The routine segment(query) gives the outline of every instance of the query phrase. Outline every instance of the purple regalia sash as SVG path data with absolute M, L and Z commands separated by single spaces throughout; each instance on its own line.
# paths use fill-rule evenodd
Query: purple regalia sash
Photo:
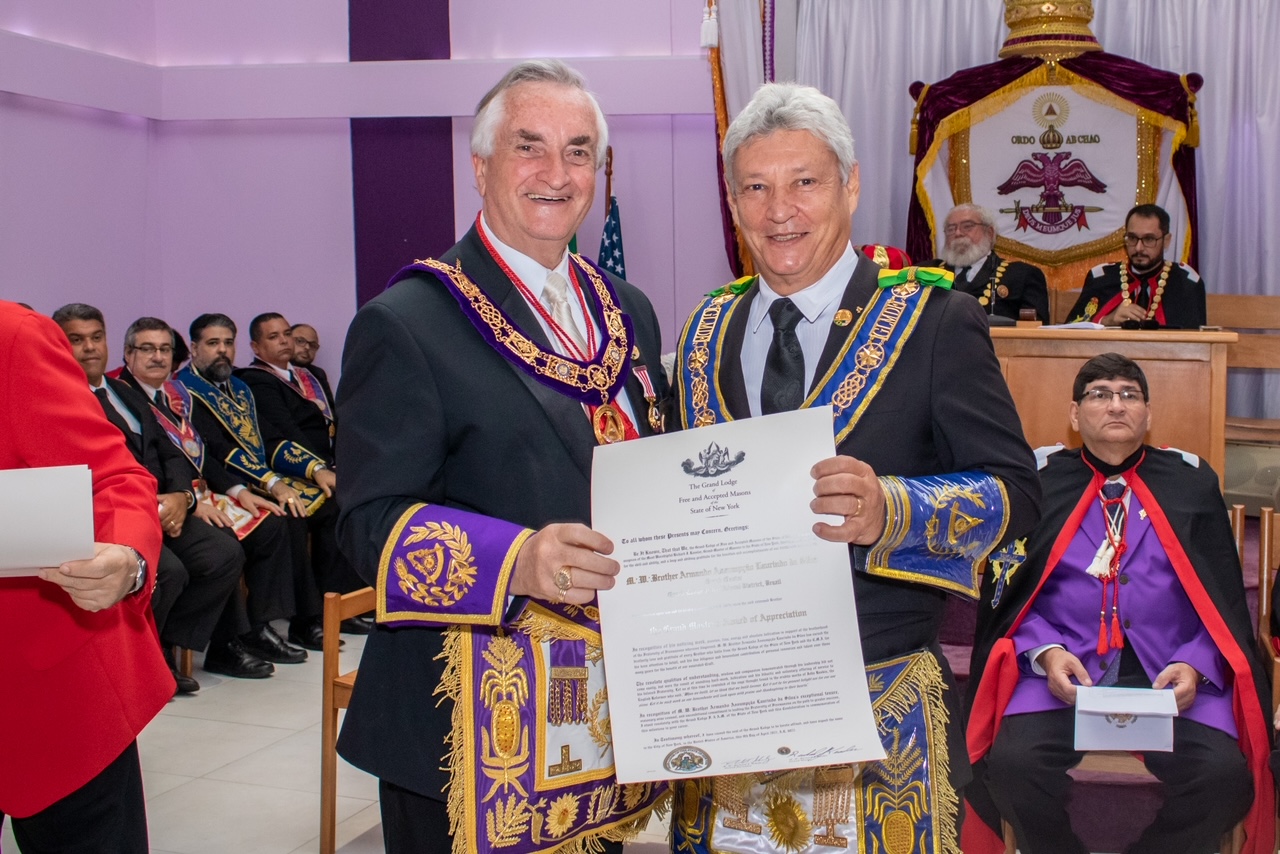
M 296 388 L 301 394 L 318 407 L 329 424 L 332 438 L 332 426 L 335 419 L 331 404 L 318 379 L 306 367 L 293 366 L 291 370 L 297 382 Z
M 329 424 L 332 439 L 332 428 L 334 417 L 331 405 L 318 379 L 309 371 L 305 368 L 290 365 L 290 369 L 295 382 L 286 381 L 269 366 L 256 360 L 247 367 L 264 372 L 272 376 L 293 392 L 303 397 L 318 407 Z
M 388 286 L 420 273 L 429 273 L 445 285 L 463 312 L 485 341 L 524 374 L 559 393 L 592 407 L 608 403 L 621 393 L 626 381 L 634 330 L 631 319 L 625 314 L 606 274 L 587 258 L 570 253 L 571 262 L 590 285 L 582 291 L 597 307 L 603 320 L 604 339 L 590 361 L 579 361 L 545 348 L 529 338 L 511 318 L 477 285 L 463 272 L 460 261 L 455 267 L 433 259 L 419 260 L 404 268 L 391 279 Z

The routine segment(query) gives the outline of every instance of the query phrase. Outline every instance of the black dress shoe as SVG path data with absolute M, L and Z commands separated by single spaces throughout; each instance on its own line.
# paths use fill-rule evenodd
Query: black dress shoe
M 249 651 L 239 639 L 234 639 L 223 645 L 211 645 L 206 654 L 203 667 L 207 671 L 237 678 L 266 678 L 274 674 L 274 667 L 270 662 L 264 661 Z
M 270 624 L 265 623 L 245 635 L 240 636 L 240 640 L 248 651 L 262 660 L 279 664 L 294 664 L 306 661 L 308 656 L 306 651 L 290 645 L 274 631 Z
M 340 626 L 340 632 L 344 634 L 355 635 L 367 635 L 371 633 L 373 624 L 372 618 L 365 616 L 357 616 L 341 621 Z
M 318 619 L 312 620 L 292 621 L 288 635 L 288 642 L 306 649 L 321 651 L 323 647 L 323 633 L 322 622 Z M 342 645 L 341 639 L 338 645 Z
M 171 668 L 171 674 L 174 678 L 176 683 L 176 694 L 190 695 L 199 691 L 200 687 L 199 683 L 194 678 L 182 675 L 177 669 Z

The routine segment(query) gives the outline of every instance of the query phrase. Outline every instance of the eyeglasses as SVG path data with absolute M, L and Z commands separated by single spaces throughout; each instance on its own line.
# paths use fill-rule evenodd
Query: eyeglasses
M 1092 388 L 1084 391 L 1080 399 L 1082 403 L 1097 405 L 1109 405 L 1114 397 L 1118 397 L 1124 406 L 1134 406 L 1141 405 L 1145 399 L 1143 394 L 1140 390 L 1132 389 L 1113 390 L 1104 388 Z
M 133 351 L 142 353 L 145 356 L 149 357 L 158 353 L 165 355 L 171 355 L 174 348 L 170 345 L 161 345 L 159 347 L 149 344 L 131 346 Z
M 1124 234 L 1124 241 L 1127 246 L 1132 247 L 1136 246 L 1140 243 L 1144 247 L 1149 249 L 1154 248 L 1162 243 L 1167 235 L 1147 235 L 1141 236 L 1131 233 Z
M 966 233 L 984 225 L 978 221 L 963 221 L 958 223 L 949 223 L 944 226 L 944 234 L 951 235 L 960 232 Z

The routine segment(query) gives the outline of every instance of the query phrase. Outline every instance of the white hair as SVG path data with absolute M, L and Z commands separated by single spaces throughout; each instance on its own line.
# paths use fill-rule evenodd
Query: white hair
M 856 162 L 853 138 L 848 123 L 836 102 L 815 88 L 792 83 L 767 83 L 760 87 L 747 105 L 730 125 L 723 140 L 722 155 L 726 181 L 732 194 L 737 195 L 733 178 L 734 156 L 740 147 L 755 138 L 781 130 L 803 130 L 811 133 L 826 144 L 837 158 L 842 183 L 847 183 Z
M 557 59 L 536 59 L 522 62 L 513 67 L 483 96 L 477 107 L 470 139 L 471 154 L 484 158 L 491 157 L 495 149 L 497 133 L 505 117 L 505 98 L 509 90 L 523 83 L 551 83 L 580 91 L 587 99 L 595 116 L 597 128 L 597 139 L 595 156 L 597 169 L 604 164 L 608 142 L 608 128 L 606 119 L 594 95 L 586 87 L 585 80 L 579 72 Z
M 982 225 L 994 231 L 996 223 L 993 212 L 989 209 L 983 206 L 972 203 L 964 203 L 954 206 L 947 216 L 949 220 L 952 215 L 958 212 L 963 213 L 970 213 L 976 216 Z

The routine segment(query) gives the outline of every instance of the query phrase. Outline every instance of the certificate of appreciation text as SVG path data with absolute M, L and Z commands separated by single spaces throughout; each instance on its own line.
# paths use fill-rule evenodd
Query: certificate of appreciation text
M 593 465 L 592 526 L 612 539 L 621 570 L 616 587 L 599 595 L 616 774 L 621 783 L 838 764 L 884 758 L 873 720 L 858 630 L 848 546 L 819 539 L 814 533 L 812 465 L 835 454 L 830 406 L 743 420 L 596 448 Z

